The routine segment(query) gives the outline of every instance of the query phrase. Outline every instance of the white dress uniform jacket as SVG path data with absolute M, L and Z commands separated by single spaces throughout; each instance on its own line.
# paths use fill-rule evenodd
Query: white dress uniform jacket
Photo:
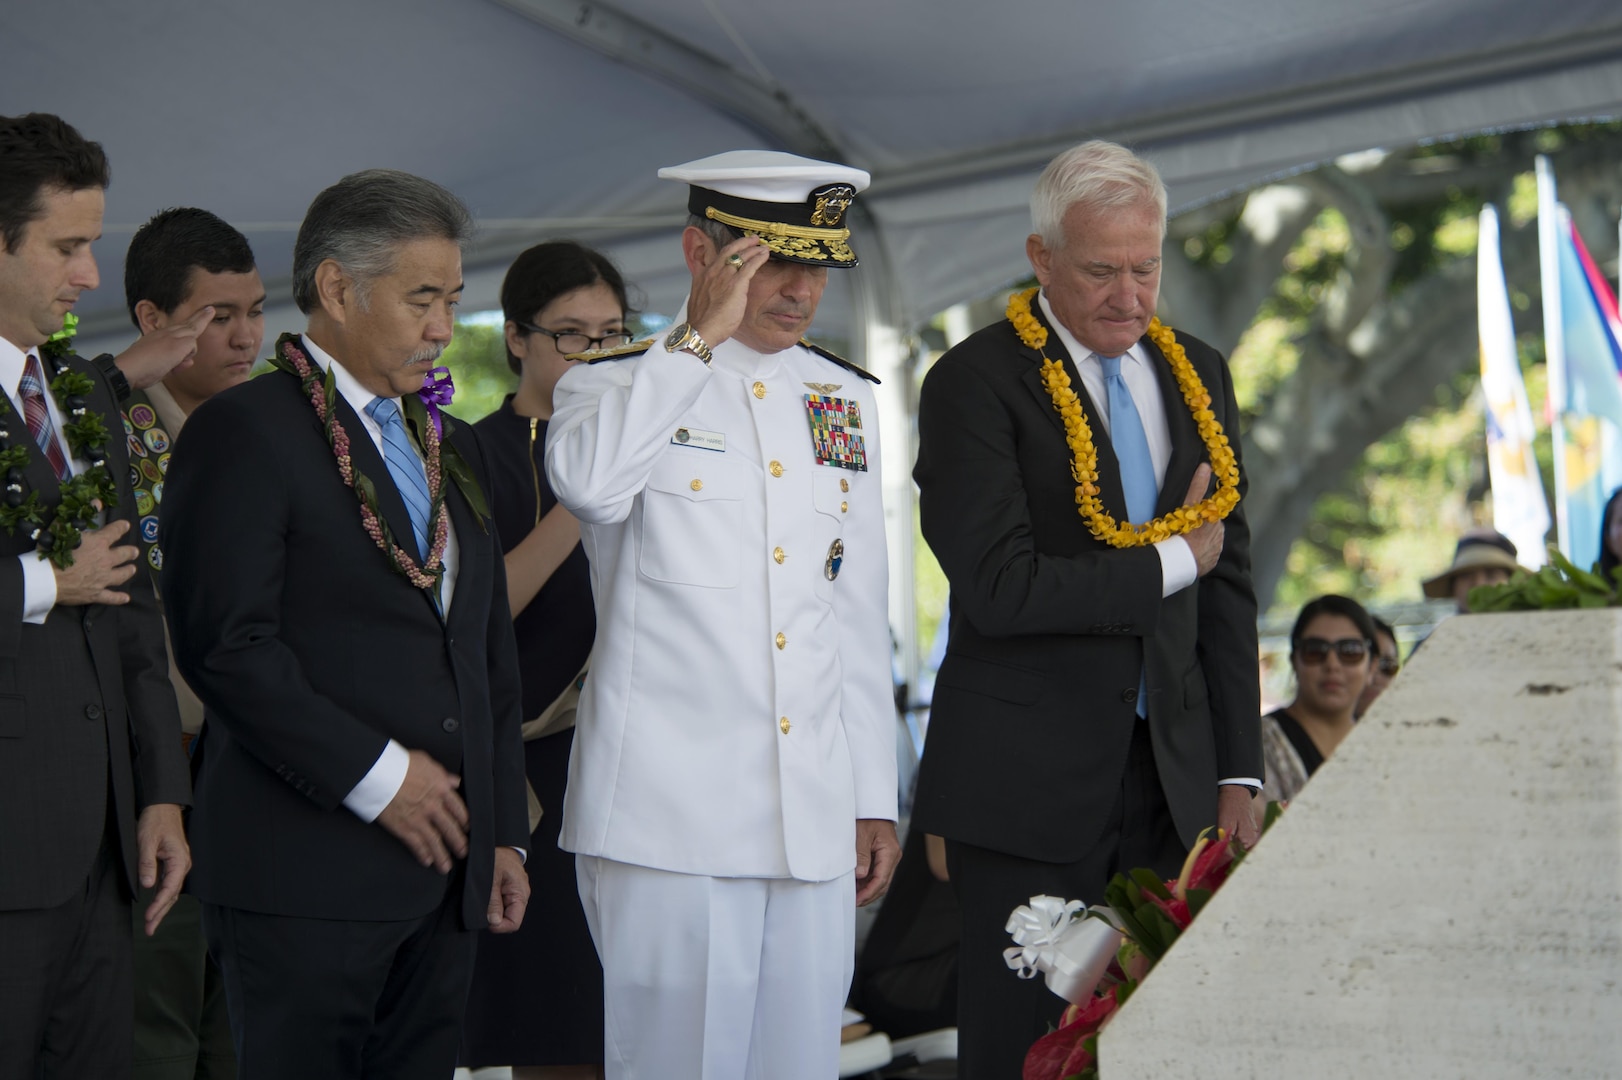
M 857 818 L 895 819 L 897 807 L 893 697 L 887 612 L 887 571 L 876 404 L 867 380 L 802 345 L 768 356 L 730 340 L 714 349 L 713 369 L 691 354 L 652 351 L 574 366 L 556 387 L 546 452 L 547 475 L 558 497 L 581 521 L 599 618 L 594 661 L 581 698 L 560 843 L 565 850 L 668 871 L 718 877 L 783 877 L 824 882 L 853 871 Z M 813 393 L 858 404 L 866 471 L 817 463 L 806 398 Z M 829 577 L 829 555 L 838 540 L 844 551 L 836 576 Z

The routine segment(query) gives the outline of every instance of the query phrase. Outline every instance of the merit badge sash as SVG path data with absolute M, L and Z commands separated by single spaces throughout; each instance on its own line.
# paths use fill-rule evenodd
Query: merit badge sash
M 810 425 L 816 464 L 867 472 L 859 405 L 857 401 L 813 393 L 804 395 Z

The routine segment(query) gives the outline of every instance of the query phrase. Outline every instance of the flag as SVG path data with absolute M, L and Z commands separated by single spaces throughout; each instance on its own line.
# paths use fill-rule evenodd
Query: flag
M 1488 204 L 1481 210 L 1478 246 L 1478 319 L 1482 389 L 1485 399 L 1488 468 L 1493 497 L 1493 526 L 1517 545 L 1521 565 L 1535 570 L 1545 562 L 1545 538 L 1551 526 L 1545 495 L 1533 447 L 1535 429 L 1517 354 L 1508 295 L 1501 262 L 1497 211 Z
M 1604 506 L 1611 492 L 1622 485 L 1622 326 L 1615 297 L 1573 226 L 1569 212 L 1554 200 L 1554 181 L 1545 159 L 1538 159 L 1540 236 L 1550 400 L 1554 424 L 1560 550 L 1579 566 L 1587 568 L 1599 559 Z

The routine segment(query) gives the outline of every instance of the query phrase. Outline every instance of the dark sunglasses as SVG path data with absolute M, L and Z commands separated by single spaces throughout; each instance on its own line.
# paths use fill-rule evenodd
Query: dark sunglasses
M 1334 641 L 1315 637 L 1301 639 L 1294 651 L 1304 664 L 1313 665 L 1324 663 L 1333 650 L 1342 663 L 1349 666 L 1363 663 L 1370 656 L 1371 643 L 1363 639 L 1347 638 Z
M 1399 672 L 1401 664 L 1399 660 L 1396 656 L 1381 656 L 1377 662 L 1377 667 L 1380 673 L 1389 676 L 1393 676 Z

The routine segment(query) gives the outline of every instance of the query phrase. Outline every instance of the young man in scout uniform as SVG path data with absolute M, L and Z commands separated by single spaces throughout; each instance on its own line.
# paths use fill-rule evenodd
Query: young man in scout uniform
M 130 316 L 145 337 L 191 321 L 206 308 L 213 309 L 196 340 L 196 356 L 144 390 L 135 390 L 123 405 L 123 422 L 137 507 L 140 558 L 157 590 L 163 558 L 158 543 L 158 517 L 171 447 L 190 411 L 216 393 L 246 380 L 263 343 L 265 291 L 246 237 L 205 209 L 178 208 L 161 211 L 134 234 L 125 260 L 125 290 Z M 156 934 L 149 938 L 135 919 L 135 1063 L 137 1080 L 186 1080 L 235 1076 L 235 1063 L 220 976 L 205 947 L 198 900 L 183 894 Z M 188 751 L 202 726 L 203 706 L 172 665 L 170 675 L 180 706 L 184 745 Z
M 869 176 L 860 170 L 780 153 L 732 152 L 660 171 L 691 186 L 683 249 L 693 288 L 666 339 L 593 355 L 558 384 L 546 458 L 553 490 L 580 520 L 598 605 L 598 660 L 583 692 L 560 843 L 579 856 L 581 895 L 605 971 L 607 1076 L 827 1078 L 837 1073 L 840 1014 L 853 968 L 854 907 L 882 896 L 898 858 L 893 710 L 877 413 L 870 375 L 804 340 L 830 272 L 856 265 L 844 218 Z

